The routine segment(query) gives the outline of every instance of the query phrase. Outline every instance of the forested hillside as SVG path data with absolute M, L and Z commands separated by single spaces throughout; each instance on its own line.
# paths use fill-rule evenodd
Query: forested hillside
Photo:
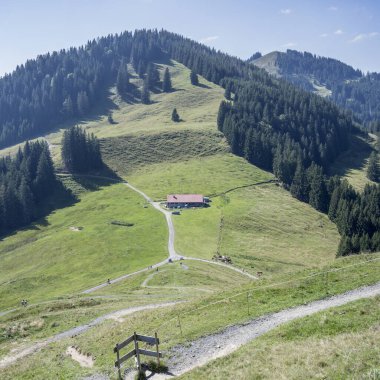
M 12 159 L 9 157 L 0 159 L 0 234 L 21 226 L 25 226 L 37 218 L 42 216 L 41 212 L 48 196 L 53 194 L 58 185 L 55 175 L 47 143 L 38 141 L 34 143 L 26 143 L 23 150 L 19 150 L 16 156 Z
M 280 76 L 292 83 L 308 91 L 315 92 L 315 84 L 325 86 L 331 93 L 331 98 L 336 104 L 353 112 L 360 122 L 364 124 L 369 130 L 376 131 L 380 131 L 380 74 L 376 73 L 369 73 L 365 74 L 342 62 L 335 59 L 317 56 L 307 52 L 300 52 L 288 49 L 286 53 L 278 52 L 269 54 L 270 58 L 270 66 L 266 60 L 266 56 L 260 57 L 255 55 L 248 60 L 266 69 L 269 72 L 273 72 L 273 65 L 277 68 Z
M 273 171 L 276 176 L 296 199 L 309 203 L 318 210 L 327 213 L 334 190 L 342 185 L 338 180 L 329 180 L 325 175 L 333 162 L 348 146 L 351 135 L 355 128 L 351 117 L 329 101 L 301 89 L 283 80 L 274 78 L 250 63 L 214 50 L 194 41 L 166 31 L 148 30 L 138 30 L 133 33 L 127 32 L 90 41 L 84 46 L 41 56 L 16 69 L 14 73 L 0 79 L 0 124 L 1 128 L 0 143 L 4 146 L 50 130 L 63 121 L 87 115 L 91 107 L 101 100 L 111 85 L 115 85 L 121 98 L 150 105 L 150 92 L 172 92 L 169 69 L 165 71 L 162 79 L 155 63 L 176 60 L 191 69 L 193 78 L 197 74 L 224 88 L 226 100 L 221 103 L 217 122 L 219 130 L 224 133 L 234 153 L 244 157 L 250 162 L 262 168 Z M 303 73 L 312 72 L 315 77 L 330 86 L 346 77 L 354 81 L 363 74 L 338 61 L 290 51 L 279 59 L 283 67 Z M 342 234 L 351 237 L 368 235 L 368 240 L 372 239 L 379 216 L 376 212 L 370 224 L 368 214 L 364 212 L 364 226 L 358 230 L 353 227 L 355 218 L 339 212 L 339 219 L 344 218 L 344 225 L 349 225 L 349 232 L 342 230 Z M 137 86 L 127 66 L 131 65 L 144 84 Z M 363 243 L 364 249 L 377 249 L 377 244 L 367 246 Z M 70 168 L 70 159 L 65 160 L 65 145 L 63 155 L 66 166 Z M 98 144 L 94 140 L 88 145 L 94 147 Z M 110 113 L 108 122 L 114 123 Z

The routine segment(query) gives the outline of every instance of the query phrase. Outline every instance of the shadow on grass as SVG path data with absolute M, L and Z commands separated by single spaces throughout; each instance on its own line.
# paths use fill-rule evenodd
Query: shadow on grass
M 330 175 L 335 175 L 344 176 L 352 170 L 363 170 L 366 164 L 366 161 L 373 150 L 370 144 L 365 140 L 364 136 L 358 135 L 354 135 L 351 139 L 349 149 L 338 157 L 332 166 L 329 172 Z
M 115 185 L 113 184 L 123 182 L 123 179 L 116 174 L 110 167 L 104 164 L 101 170 L 84 173 L 72 173 L 72 179 L 84 188 L 89 191 L 96 191 L 106 186 Z
M 199 84 L 195 86 L 198 87 L 206 89 L 211 89 L 211 87 L 207 85 L 201 83 L 197 83 Z
M 36 212 L 36 216 L 35 220 L 28 225 L 20 227 L 10 230 L 6 231 L 2 234 L 0 239 L 1 241 L 8 237 L 15 235 L 21 231 L 37 231 L 41 230 L 41 227 L 46 227 L 50 225 L 46 217 L 51 213 L 59 209 L 69 207 L 75 204 L 78 200 L 76 196 L 68 189 L 64 185 L 59 179 L 53 192 L 48 196 L 44 200 L 43 204 L 37 205 L 38 208 Z M 15 247 L 12 246 L 7 248 L 4 252 L 8 252 L 16 248 L 21 244 L 17 243 Z M 22 244 L 26 244 L 29 240 L 34 241 L 34 238 L 28 238 L 27 241 L 21 241 Z

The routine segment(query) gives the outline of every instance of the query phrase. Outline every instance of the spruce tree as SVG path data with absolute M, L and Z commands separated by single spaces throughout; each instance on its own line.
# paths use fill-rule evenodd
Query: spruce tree
M 179 114 L 178 113 L 175 107 L 172 112 L 172 116 L 171 117 L 172 121 L 177 122 L 181 121 L 180 120 Z
M 370 181 L 378 182 L 380 178 L 380 172 L 378 160 L 376 151 L 373 151 L 370 156 L 368 165 L 367 174 L 368 179 L 372 180 Z
M 117 74 L 117 78 L 116 85 L 119 95 L 123 96 L 127 94 L 129 86 L 129 75 L 126 61 L 124 58 L 121 63 Z
M 308 202 L 309 200 L 309 185 L 307 177 L 306 172 L 301 162 L 298 162 L 296 171 L 290 188 L 290 191 L 293 197 L 297 198 L 299 200 L 304 202 Z
M 197 73 L 193 70 L 191 70 L 190 77 L 191 84 L 197 86 L 199 85 L 199 81 Z
M 144 104 L 150 104 L 150 95 L 148 83 L 145 79 L 142 89 L 141 94 L 141 102 Z
M 353 252 L 352 251 L 351 240 L 349 236 L 347 236 L 343 235 L 341 238 L 338 249 L 337 254 L 338 257 L 342 256 L 346 256 Z
M 153 63 L 149 63 L 145 80 L 148 89 L 154 89 L 157 85 L 159 81 L 159 73 L 156 67 Z
M 166 68 L 164 73 L 162 87 L 162 91 L 165 92 L 170 92 L 172 89 L 172 85 L 171 80 L 170 73 L 168 68 Z

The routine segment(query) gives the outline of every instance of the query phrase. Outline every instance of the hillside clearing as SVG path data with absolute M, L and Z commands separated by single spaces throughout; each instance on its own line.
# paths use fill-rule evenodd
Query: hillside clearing
M 84 193 L 79 202 L 70 207 L 54 211 L 45 219 L 33 224 L 30 228 L 18 232 L 3 239 L 0 249 L 0 276 L 2 280 L 0 286 L 1 310 L 19 304 L 21 299 L 28 299 L 31 303 L 79 291 L 95 284 L 153 264 L 166 258 L 167 231 L 164 218 L 152 208 L 144 208 L 145 201 L 138 195 L 121 184 L 101 188 L 96 191 Z M 126 220 L 133 223 L 133 227 L 124 227 L 111 224 L 113 220 Z M 79 226 L 83 229 L 75 233 L 69 228 L 73 226 Z M 148 230 L 150 239 L 146 240 Z

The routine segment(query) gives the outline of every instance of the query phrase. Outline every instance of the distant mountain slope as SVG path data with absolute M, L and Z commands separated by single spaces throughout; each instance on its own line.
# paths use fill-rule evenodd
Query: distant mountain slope
M 376 73 L 371 73 L 364 75 L 360 70 L 356 70 L 350 66 L 335 59 L 317 56 L 307 52 L 300 52 L 293 50 L 287 50 L 286 53 L 280 52 L 272 52 L 259 58 L 250 61 L 256 66 L 264 69 L 270 74 L 281 77 L 298 86 L 308 91 L 316 93 L 322 96 L 331 98 L 336 104 L 352 111 L 366 127 L 375 130 L 380 130 L 380 74 Z

